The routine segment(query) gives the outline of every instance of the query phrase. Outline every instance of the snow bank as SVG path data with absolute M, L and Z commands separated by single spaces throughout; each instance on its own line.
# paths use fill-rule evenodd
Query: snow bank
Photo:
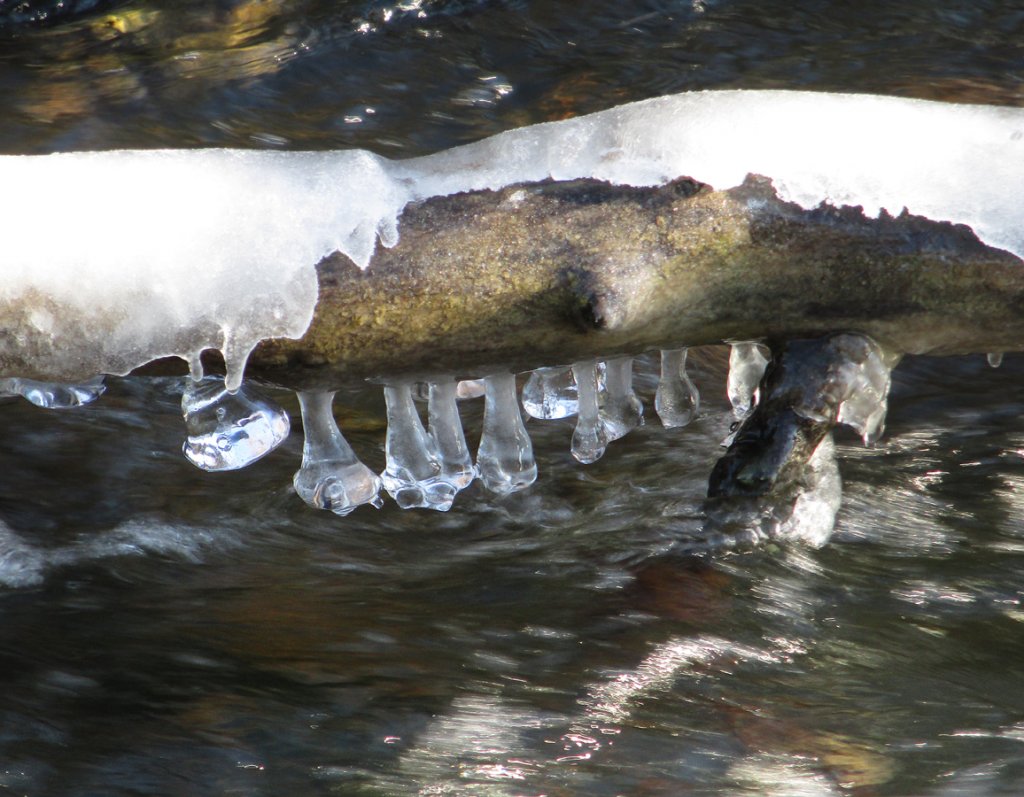
M 204 348 L 221 348 L 228 362 L 228 386 L 238 386 L 250 348 L 266 337 L 301 337 L 311 320 L 316 298 L 315 263 L 337 249 L 365 269 L 378 239 L 387 247 L 397 242 L 399 215 L 408 202 L 433 196 L 546 179 L 596 178 L 620 184 L 654 185 L 685 175 L 723 190 L 739 184 L 749 172 L 771 177 L 782 198 L 809 208 L 823 202 L 862 206 L 869 215 L 907 210 L 929 218 L 968 224 L 984 242 L 1024 257 L 1024 227 L 1019 193 L 1024 182 L 1024 110 L 855 95 L 765 91 L 720 91 L 683 94 L 634 103 L 584 117 L 515 130 L 473 144 L 418 159 L 392 162 L 361 150 L 324 153 L 223 150 L 131 151 L 0 157 L 0 326 L 20 331 L 0 338 L 0 377 L 7 376 L 5 363 L 30 351 L 38 369 L 57 379 L 79 378 L 88 373 L 124 373 L 159 356 L 178 355 L 194 363 Z

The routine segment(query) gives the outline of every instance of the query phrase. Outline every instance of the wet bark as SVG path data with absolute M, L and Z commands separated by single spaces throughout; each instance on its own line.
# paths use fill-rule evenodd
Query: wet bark
M 263 341 L 250 358 L 248 374 L 281 385 L 338 387 L 354 380 L 451 374 L 469 378 L 502 369 L 520 370 L 618 354 L 747 339 L 778 341 L 846 331 L 864 333 L 896 352 L 946 354 L 1024 349 L 1024 263 L 1014 255 L 982 245 L 969 228 L 908 216 L 868 219 L 857 208 L 804 210 L 778 199 L 769 181 L 751 176 L 742 186 L 722 192 L 683 179 L 659 188 L 616 187 L 593 181 L 534 184 L 430 199 L 407 208 L 400 220 L 400 243 L 390 250 L 379 247 L 368 270 L 363 273 L 340 254 L 318 266 L 320 294 L 314 321 L 302 339 Z

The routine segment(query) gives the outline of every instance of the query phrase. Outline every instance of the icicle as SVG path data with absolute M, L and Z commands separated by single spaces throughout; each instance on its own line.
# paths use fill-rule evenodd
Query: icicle
M 425 430 L 413 401 L 411 386 L 407 383 L 384 386 L 388 425 L 385 446 L 387 463 L 381 478 L 384 488 L 402 509 L 423 507 L 446 511 L 451 507 L 457 489 L 442 478 L 442 465 L 435 441 Z
M 36 406 L 46 409 L 66 409 L 79 407 L 92 402 L 105 391 L 104 376 L 97 376 L 84 382 L 75 384 L 57 383 L 50 383 L 21 378 L 10 378 L 0 379 L 0 396 L 21 396 Z
M 598 398 L 598 380 L 596 362 L 591 360 L 572 365 L 572 371 L 578 390 L 578 420 L 573 434 L 571 451 L 573 456 L 581 463 L 588 464 L 597 461 L 605 452 L 608 440 L 605 426 L 599 417 Z
M 428 413 L 429 432 L 436 445 L 441 464 L 441 478 L 453 486 L 457 491 L 465 488 L 472 482 L 476 474 L 469 448 L 466 441 L 457 405 L 457 387 L 455 381 L 432 382 L 429 386 Z
M 762 351 L 764 347 L 755 342 L 747 341 L 731 343 L 727 392 L 735 416 L 741 419 L 747 415 L 758 401 L 759 397 L 758 386 L 768 364 L 768 359 Z
M 488 489 L 501 495 L 526 488 L 536 480 L 537 471 L 530 439 L 523 423 L 516 394 L 515 377 L 510 373 L 492 375 L 485 379 L 485 405 L 482 434 L 477 457 L 477 467 L 481 480 Z
M 379 494 L 381 479 L 359 460 L 339 430 L 332 414 L 333 392 L 311 392 L 297 393 L 302 416 L 305 436 L 302 465 L 293 478 L 295 491 L 307 504 L 319 509 L 326 509 L 343 516 L 348 514 L 360 505 L 369 503 L 378 508 L 382 503 Z
M 198 382 L 202 380 L 204 376 L 204 369 L 201 358 L 202 350 L 198 350 L 191 353 L 185 357 L 189 366 L 189 373 L 190 377 L 193 382 Z
M 988 364 L 993 368 L 999 368 L 1003 362 L 1004 352 L 991 352 L 986 355 Z
M 188 379 L 180 402 L 188 436 L 183 446 L 183 453 L 192 464 L 206 471 L 225 471 L 243 468 L 269 453 L 287 438 L 290 430 L 290 422 L 287 412 L 275 403 L 261 396 L 252 387 L 242 387 L 235 393 L 229 392 L 220 377 L 210 377 L 197 382 Z
M 577 411 L 577 389 L 573 377 L 572 369 L 565 367 L 538 368 L 530 374 L 523 388 L 522 395 L 522 405 L 529 416 L 539 419 L 557 419 L 573 416 Z
M 606 361 L 605 366 L 605 389 L 600 398 L 600 417 L 605 427 L 607 438 L 609 442 L 619 439 L 635 428 L 643 424 L 643 405 L 634 393 L 632 386 L 632 357 L 622 357 Z
M 881 348 L 878 344 L 864 337 L 855 335 L 841 335 L 833 338 L 832 345 L 837 351 L 847 354 L 849 359 L 837 366 L 835 375 L 830 378 L 833 383 L 842 385 L 845 389 L 845 395 L 838 408 L 836 421 L 850 426 L 861 435 L 865 445 L 874 445 L 884 432 L 888 395 L 891 383 L 891 372 L 899 357 Z
M 686 374 L 687 349 L 661 350 L 661 374 L 655 398 L 655 408 L 665 428 L 682 427 L 688 425 L 698 413 L 700 400 L 699 391 Z

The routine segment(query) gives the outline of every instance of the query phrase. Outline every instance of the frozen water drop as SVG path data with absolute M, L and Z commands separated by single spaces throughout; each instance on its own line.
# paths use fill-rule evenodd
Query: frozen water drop
M 700 400 L 699 391 L 686 374 L 687 348 L 661 351 L 661 374 L 655 397 L 655 408 L 665 428 L 682 427 L 688 425 L 698 413 Z
M 106 390 L 103 376 L 97 376 L 84 382 L 72 384 L 64 383 L 51 383 L 21 378 L 10 378 L 0 379 L 0 395 L 20 396 L 37 406 L 46 409 L 68 409 L 83 406 L 97 399 Z
M 204 376 L 204 369 L 201 357 L 202 352 L 199 350 L 188 355 L 187 359 L 189 367 L 189 375 L 193 382 L 198 382 L 202 380 Z
M 430 382 L 428 400 L 428 422 L 430 435 L 436 444 L 441 463 L 441 478 L 453 486 L 457 490 L 462 490 L 472 482 L 476 475 L 476 469 L 472 461 L 472 456 L 466 441 L 457 403 L 457 387 L 455 381 Z
M 751 341 L 731 343 L 727 392 L 735 417 L 743 419 L 757 402 L 759 397 L 758 386 L 768 365 L 768 358 L 765 354 L 765 346 Z
M 572 369 L 565 367 L 549 367 L 535 370 L 529 376 L 523 388 L 522 399 L 523 407 L 529 416 L 539 419 L 558 419 L 575 415 L 577 411 L 577 389 L 573 377 Z
M 474 379 L 470 380 L 462 380 L 457 383 L 456 392 L 456 396 L 458 400 L 478 398 L 485 394 L 485 387 L 484 380 L 480 379 Z
M 492 375 L 485 379 L 485 404 L 482 435 L 478 450 L 477 467 L 481 480 L 488 489 L 501 495 L 524 489 L 535 481 L 537 473 L 531 442 L 523 422 L 516 393 L 515 376 L 510 373 Z
M 619 439 L 635 428 L 643 424 L 643 405 L 633 391 L 632 382 L 632 358 L 622 357 L 606 361 L 605 366 L 605 388 L 599 397 L 601 419 L 605 427 L 608 442 Z
M 240 469 L 263 457 L 283 442 L 290 432 L 290 422 L 287 412 L 249 386 L 240 387 L 236 393 L 229 392 L 220 377 L 210 377 L 197 382 L 188 379 L 182 397 L 181 405 L 188 436 L 183 446 L 183 453 L 192 464 L 206 471 L 226 471 Z
M 891 384 L 891 372 L 898 358 L 869 339 L 858 335 L 839 335 L 832 340 L 832 346 L 845 357 L 836 367 L 836 375 L 832 380 L 844 387 L 845 391 L 837 411 L 836 421 L 850 426 L 858 432 L 866 445 L 874 445 L 884 432 L 887 409 L 887 399 Z
M 1004 352 L 991 352 L 986 355 L 988 364 L 993 368 L 999 368 L 1003 362 Z
M 369 504 L 378 507 L 382 504 L 379 494 L 381 479 L 360 461 L 339 430 L 332 413 L 333 392 L 306 391 L 297 393 L 302 417 L 305 437 L 301 469 L 294 475 L 293 482 L 296 493 L 313 508 L 329 510 L 341 516 L 347 515 L 360 505 Z
M 410 384 L 402 383 L 384 387 L 388 425 L 386 436 L 386 466 L 381 478 L 384 488 L 403 509 L 421 507 L 447 511 L 451 506 L 457 490 L 443 478 L 440 456 L 434 439 L 429 436 L 424 428 L 414 403 Z
M 598 378 L 596 362 L 592 360 L 573 365 L 572 371 L 578 391 L 578 420 L 573 434 L 571 448 L 572 455 L 581 463 L 590 464 L 601 458 L 605 452 L 608 441 L 605 425 L 599 417 L 598 396 Z

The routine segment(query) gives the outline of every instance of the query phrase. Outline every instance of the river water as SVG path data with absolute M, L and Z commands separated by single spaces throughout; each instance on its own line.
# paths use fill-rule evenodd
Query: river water
M 206 475 L 183 460 L 179 379 L 113 379 L 100 401 L 74 412 L 42 411 L 20 400 L 4 402 L 0 521 L 0 786 L 13 794 L 44 795 L 906 795 L 1016 795 L 1024 792 L 1024 456 L 1023 359 L 1012 354 L 995 370 L 983 358 L 907 359 L 895 370 L 887 434 L 871 449 L 843 430 L 836 437 L 844 495 L 831 542 L 820 548 L 773 544 L 692 557 L 686 543 L 701 536 L 706 479 L 731 423 L 720 354 L 711 352 L 690 370 L 704 397 L 700 417 L 686 429 L 663 430 L 651 410 L 657 377 L 654 357 L 637 363 L 637 388 L 648 409 L 647 425 L 613 444 L 600 462 L 582 467 L 568 454 L 573 421 L 528 422 L 541 476 L 530 490 L 499 499 L 474 483 L 448 513 L 365 507 L 344 518 L 306 508 L 289 487 L 302 450 L 295 398 L 279 392 L 297 430 L 279 450 L 243 471 Z M 641 97 L 705 87 L 792 87 L 874 91 L 975 101 L 1018 102 L 1024 61 L 1024 13 L 1007 3 L 643 2 L 223 2 L 0 3 L 0 152 L 28 152 L 132 146 L 365 147 L 395 157 L 433 151 L 518 125 L 565 117 Z M 335 412 L 352 446 L 372 468 L 383 469 L 384 409 L 379 387 L 338 395 Z M 468 437 L 480 435 L 481 401 L 462 404 Z M 68 209 L 53 199 L 55 233 Z

